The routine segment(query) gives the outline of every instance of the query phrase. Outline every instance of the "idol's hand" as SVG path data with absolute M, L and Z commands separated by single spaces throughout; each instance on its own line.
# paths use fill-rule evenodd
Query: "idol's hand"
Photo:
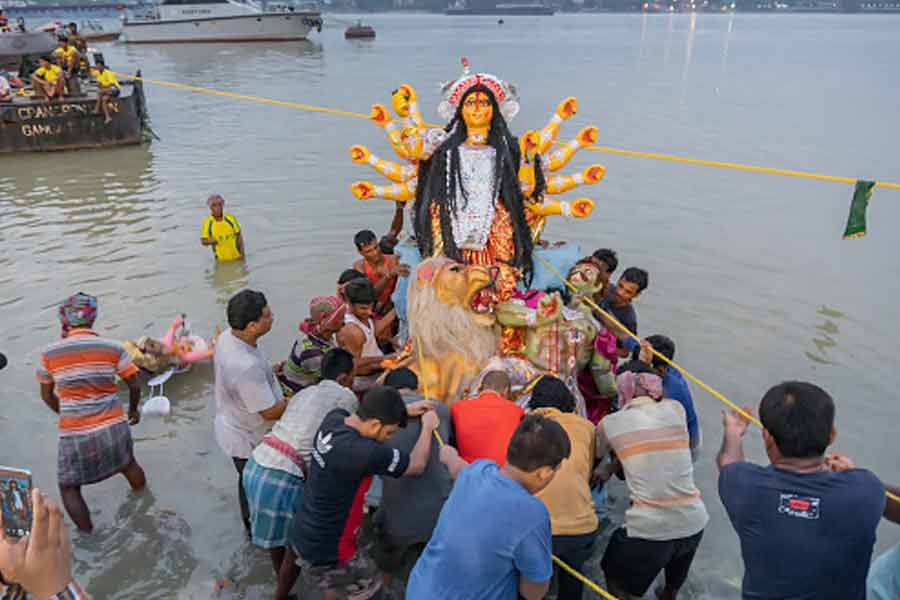
M 354 196 L 361 200 L 368 200 L 374 197 L 375 191 L 375 187 L 372 183 L 365 181 L 357 181 L 352 184 L 350 189 Z
M 598 128 L 594 126 L 588 126 L 579 131 L 577 138 L 581 144 L 585 146 L 589 146 L 595 144 L 597 140 L 598 132 Z
M 576 218 L 585 218 L 592 213 L 594 206 L 594 202 L 588 198 L 578 198 L 570 203 L 570 207 L 571 215 Z
M 382 128 L 392 121 L 387 108 L 381 104 L 376 104 L 371 107 L 370 119 L 377 125 Z
M 530 162 L 537 152 L 540 145 L 541 138 L 539 133 L 531 129 L 523 134 L 520 139 L 520 150 L 523 156 Z
M 411 85 L 407 84 L 402 84 L 398 87 L 398 91 L 405 94 L 407 98 L 410 103 L 417 101 L 417 97 L 416 93 L 414 89 Z
M 600 181 L 605 174 L 605 167 L 598 164 L 593 164 L 584 169 L 582 176 L 586 184 L 594 184 Z
M 361 145 L 355 145 L 350 148 L 350 154 L 351 158 L 354 163 L 367 163 L 372 153 L 365 147 Z
M 568 119 L 577 112 L 577 99 L 574 97 L 568 97 L 559 104 L 556 109 L 556 114 L 563 119 Z

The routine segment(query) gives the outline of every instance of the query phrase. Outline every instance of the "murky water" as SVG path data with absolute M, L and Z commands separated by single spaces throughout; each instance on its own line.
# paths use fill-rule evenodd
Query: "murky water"
M 286 353 L 310 297 L 332 291 L 335 275 L 356 258 L 351 235 L 363 226 L 385 231 L 393 208 L 383 201 L 359 203 L 348 192 L 350 182 L 373 175 L 350 163 L 347 150 L 354 142 L 391 155 L 379 129 L 364 121 L 147 86 L 153 128 L 161 139 L 146 147 L 62 154 L 0 157 L 0 347 L 12 364 L 2 374 L 0 463 L 33 469 L 37 484 L 55 494 L 56 419 L 42 404 L 32 376 L 39 350 L 59 334 L 54 308 L 62 297 L 80 289 L 100 296 L 99 331 L 119 340 L 163 332 L 172 316 L 185 310 L 200 333 L 224 322 L 224 304 L 231 293 L 248 285 L 267 293 L 277 324 L 264 343 L 273 360 Z M 409 15 L 367 16 L 379 33 L 375 42 L 349 43 L 336 22 L 306 45 L 100 46 L 112 67 L 166 80 L 363 112 L 404 81 L 417 87 L 426 118 L 435 119 L 439 83 L 458 75 L 460 56 L 519 85 L 523 109 L 512 125 L 516 131 L 542 126 L 561 97 L 577 95 L 581 109 L 562 137 L 593 121 L 600 127 L 600 143 L 611 146 L 900 182 L 896 156 L 900 127 L 896 59 L 900 54 L 900 19 L 885 16 L 599 15 L 496 19 Z M 680 362 L 737 402 L 755 404 L 768 386 L 787 377 L 814 380 L 832 392 L 838 403 L 839 448 L 889 481 L 900 482 L 900 467 L 891 444 L 898 420 L 897 299 L 900 287 L 895 228 L 900 221 L 900 191 L 876 190 L 870 209 L 870 236 L 843 243 L 840 238 L 852 190 L 849 185 L 727 171 L 587 152 L 573 160 L 573 169 L 598 161 L 609 167 L 606 180 L 589 192 L 598 204 L 587 222 L 553 221 L 546 236 L 618 249 L 623 266 L 638 265 L 651 271 L 651 287 L 638 302 L 641 333 L 666 333 L 676 340 Z M 85 489 L 98 531 L 75 538 L 78 575 L 95 598 L 209 598 L 215 580 L 230 579 L 234 597 L 270 597 L 272 588 L 268 559 L 245 542 L 238 522 L 234 469 L 211 440 L 211 368 L 200 366 L 165 387 L 174 411 L 164 422 L 147 420 L 135 430 L 136 452 L 150 479 L 150 492 L 133 497 L 121 478 Z M 721 435 L 719 402 L 697 389 L 695 396 L 707 440 L 696 474 L 713 517 L 694 568 L 691 588 L 708 598 L 736 598 L 741 572 L 739 547 L 717 498 L 714 456 Z M 249 254 L 247 265 L 216 265 L 198 240 L 207 195 L 220 192 L 243 225 Z M 900 539 L 900 529 L 886 524 L 879 532 L 879 550 Z M 756 434 L 750 434 L 747 451 L 755 460 L 765 460 Z

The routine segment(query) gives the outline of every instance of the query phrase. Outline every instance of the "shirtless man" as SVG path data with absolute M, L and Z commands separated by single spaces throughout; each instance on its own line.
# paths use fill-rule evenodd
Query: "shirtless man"
M 409 267 L 399 263 L 399 258 L 393 255 L 385 255 L 375 234 L 370 230 L 362 230 L 355 235 L 354 241 L 358 251 L 362 258 L 354 263 L 353 268 L 365 274 L 373 286 L 377 303 L 375 309 L 376 315 L 384 315 L 392 309 L 391 296 L 395 288 L 398 276 L 405 276 L 409 274 Z
M 347 284 L 344 290 L 348 303 L 347 311 L 344 317 L 344 325 L 336 336 L 337 345 L 353 354 L 356 368 L 353 389 L 357 392 L 363 392 L 374 384 L 377 377 L 382 369 L 381 364 L 387 357 L 379 347 L 378 340 L 386 338 L 394 319 L 387 318 L 377 321 L 373 319 L 375 300 L 375 290 L 369 281 L 362 279 L 354 279 Z

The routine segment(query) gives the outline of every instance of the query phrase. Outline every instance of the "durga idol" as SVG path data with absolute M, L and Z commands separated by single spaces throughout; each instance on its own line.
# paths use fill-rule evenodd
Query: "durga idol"
M 423 122 L 417 106 L 415 90 L 403 84 L 391 97 L 397 123 L 383 105 L 373 106 L 371 119 L 385 130 L 393 148 L 406 165 L 381 159 L 362 146 L 353 146 L 351 156 L 355 162 L 369 164 L 395 184 L 380 187 L 364 180 L 353 183 L 350 189 L 359 200 L 377 197 L 404 203 L 413 201 L 413 226 L 419 251 L 423 258 L 443 255 L 461 263 L 487 266 L 496 270 L 495 301 L 508 300 L 519 279 L 529 285 L 533 271 L 532 252 L 542 233 L 546 217 L 554 214 L 583 218 L 591 214 L 594 204 L 588 197 L 566 202 L 545 195 L 563 193 L 579 185 L 598 183 L 606 169 L 595 163 L 577 174 L 545 176 L 545 171 L 554 172 L 566 165 L 578 149 L 596 143 L 597 127 L 586 127 L 572 140 L 548 152 L 557 136 L 561 123 L 576 113 L 577 100 L 570 97 L 561 102 L 550 122 L 540 131 L 528 131 L 520 138 L 513 137 L 507 123 L 520 111 L 515 87 L 491 74 L 469 72 L 467 60 L 463 59 L 464 73 L 459 79 L 444 84 L 438 112 L 448 123 L 444 128 L 428 128 Z

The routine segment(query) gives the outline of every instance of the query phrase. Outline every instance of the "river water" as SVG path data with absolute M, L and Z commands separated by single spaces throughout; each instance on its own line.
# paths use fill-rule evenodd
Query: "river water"
M 56 419 L 41 403 L 33 374 L 40 348 L 58 336 L 55 306 L 78 289 L 100 296 L 99 331 L 116 339 L 162 334 L 174 314 L 187 311 L 196 332 L 209 333 L 223 320 L 229 294 L 247 286 L 265 291 L 276 315 L 275 328 L 264 340 L 271 359 L 284 358 L 311 296 L 332 292 L 336 275 L 356 258 L 351 235 L 362 227 L 385 231 L 393 208 L 386 201 L 357 202 L 347 191 L 351 181 L 374 176 L 348 160 L 348 147 L 358 142 L 391 156 L 380 130 L 364 121 L 147 85 L 149 106 L 158 140 L 146 147 L 0 158 L 0 348 L 11 360 L 2 377 L 2 464 L 31 468 L 37 484 L 55 496 Z M 518 85 L 522 106 L 513 130 L 541 127 L 563 96 L 579 97 L 579 114 L 564 128 L 564 140 L 588 122 L 598 124 L 603 145 L 745 163 L 898 181 L 900 20 L 887 16 L 793 15 L 558 15 L 552 18 L 461 18 L 394 14 L 365 17 L 379 32 L 375 42 L 346 42 L 335 20 L 309 43 L 276 45 L 100 46 L 113 70 L 142 70 L 147 77 L 362 112 L 404 81 L 417 87 L 426 118 L 435 120 L 439 83 L 459 75 L 459 56 Z M 898 417 L 896 342 L 900 285 L 895 229 L 900 220 L 900 192 L 875 189 L 868 238 L 840 241 L 852 188 L 846 184 L 737 172 L 583 151 L 571 169 L 599 161 L 609 168 L 605 180 L 587 193 L 598 202 L 592 217 L 582 222 L 552 221 L 545 238 L 578 240 L 586 251 L 606 245 L 618 250 L 622 265 L 649 269 L 651 286 L 637 302 L 642 334 L 667 333 L 678 343 L 677 361 L 737 402 L 755 404 L 770 385 L 787 378 L 811 379 L 837 399 L 839 436 L 836 447 L 889 481 L 900 482 L 900 465 L 890 444 Z M 211 438 L 212 369 L 200 365 L 165 387 L 174 407 L 170 419 L 143 422 L 135 429 L 136 455 L 149 475 L 150 491 L 133 497 L 121 477 L 86 489 L 97 532 L 74 537 L 78 577 L 96 599 L 210 598 L 216 581 L 230 581 L 229 597 L 271 597 L 269 559 L 246 543 L 238 521 L 234 469 Z M 742 568 L 737 540 L 717 499 L 714 457 L 721 434 L 719 401 L 695 388 L 706 443 L 695 473 L 712 516 L 692 573 L 690 597 L 737 598 Z M 218 191 L 242 223 L 249 253 L 246 264 L 216 265 L 198 240 L 207 195 Z M 886 524 L 879 531 L 878 551 L 900 540 L 900 529 Z M 746 447 L 753 460 L 765 461 L 757 432 L 749 433 Z

